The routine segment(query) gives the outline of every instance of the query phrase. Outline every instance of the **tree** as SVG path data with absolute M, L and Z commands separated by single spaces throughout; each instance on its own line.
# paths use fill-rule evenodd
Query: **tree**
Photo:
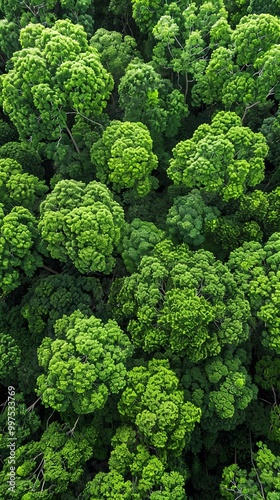
M 164 134 L 167 137 L 174 137 L 177 133 L 182 121 L 189 114 L 188 109 L 184 101 L 184 95 L 176 89 L 174 90 L 170 81 L 166 79 L 161 78 L 150 63 L 145 63 L 136 58 L 127 66 L 125 74 L 121 79 L 118 89 L 119 93 L 119 102 L 120 106 L 124 111 L 124 117 L 125 121 L 141 122 L 147 126 L 154 141 L 158 142 L 162 148 L 162 139 L 160 134 Z
M 170 241 L 166 240 L 156 245 L 150 256 L 143 257 L 136 273 L 130 276 L 116 280 L 111 289 L 110 301 L 114 316 L 119 321 L 129 322 L 127 327 L 135 346 L 140 347 L 147 352 L 155 352 L 163 349 L 196 362 L 210 355 L 218 355 L 224 345 L 238 345 L 248 338 L 249 330 L 250 308 L 228 268 L 220 262 L 209 252 L 202 250 L 190 252 L 185 245 L 175 247 Z
M 83 274 L 99 271 L 109 274 L 114 266 L 115 260 L 112 255 L 114 249 L 119 243 L 122 226 L 124 225 L 123 210 L 119 204 L 113 200 L 113 195 L 104 184 L 93 181 L 86 185 L 81 182 L 69 180 L 57 182 L 53 190 L 40 205 L 41 216 L 39 226 L 43 240 L 47 242 L 47 247 L 52 257 L 64 262 L 72 261 L 76 268 Z
M 280 114 L 278 109 L 275 115 L 269 117 L 264 119 L 262 125 L 260 129 L 261 133 L 265 136 L 267 143 L 269 147 L 269 152 L 267 158 L 270 163 L 274 166 L 274 170 L 269 173 L 268 181 L 269 189 L 272 189 L 278 186 L 280 175 L 279 166 L 280 168 L 279 162 L 280 152 L 278 140 L 277 141 L 280 127 Z
M 94 34 L 90 41 L 90 45 L 96 48 L 100 55 L 100 59 L 104 67 L 113 77 L 116 83 L 118 83 L 120 79 L 124 74 L 127 66 L 134 58 L 140 56 L 136 48 L 136 42 L 134 38 L 128 35 L 124 36 L 120 33 L 116 31 L 110 31 L 104 28 L 99 28 Z
M 264 111 L 268 110 L 273 104 L 271 97 L 278 95 L 278 84 L 279 76 L 275 66 L 275 61 L 279 59 L 279 46 L 280 26 L 279 19 L 269 14 L 251 14 L 241 18 L 240 22 L 232 32 L 229 42 L 223 46 L 219 46 L 212 52 L 211 57 L 205 71 L 196 74 L 196 82 L 192 90 L 193 104 L 198 105 L 202 103 L 213 104 L 218 103 L 228 110 L 233 110 L 241 116 L 244 121 L 247 114 L 254 113 L 254 108 Z
M 226 467 L 223 472 L 223 478 L 220 487 L 222 497 L 229 500 L 237 498 L 236 494 L 242 498 L 252 498 L 261 499 L 266 498 L 269 500 L 276 500 L 279 495 L 280 488 L 279 473 L 280 461 L 279 456 L 274 454 L 265 443 L 258 442 L 258 451 L 254 453 L 251 450 L 252 462 L 252 468 L 248 471 L 242 469 L 236 464 Z
M 37 0 L 30 0 L 27 2 L 13 2 L 13 0 L 0 0 L 0 7 L 1 18 L 0 23 L 0 48 L 5 58 L 11 58 L 14 52 L 20 50 L 20 45 L 18 41 L 20 34 L 20 29 L 26 27 L 29 23 L 40 24 L 48 27 L 52 27 L 58 19 L 69 19 L 72 23 L 82 25 L 90 37 L 93 33 L 94 16 L 95 10 L 92 0 L 46 0 L 42 3 L 38 4 Z
M 4 143 L 0 148 L 0 158 L 4 159 L 9 158 L 19 163 L 22 167 L 23 171 L 31 174 L 37 176 L 40 180 L 44 180 L 44 169 L 42 166 L 42 160 L 40 156 L 34 147 L 30 143 L 26 143 L 11 141 Z
M 152 30 L 154 41 L 152 60 L 159 72 L 167 74 L 173 79 L 177 78 L 178 86 L 184 89 L 184 97 L 186 102 L 188 98 L 188 94 L 193 82 L 203 73 L 207 65 L 210 49 L 216 46 L 218 40 L 220 45 L 226 44 L 230 39 L 231 29 L 226 19 L 227 13 L 224 6 L 224 1 L 218 1 L 196 2 L 188 3 L 183 1 L 185 9 L 172 2 L 164 8 L 165 12 L 158 20 L 155 24 Z
M 99 304 L 101 301 L 103 293 L 100 282 L 97 278 L 93 277 L 82 276 L 78 274 L 69 274 L 65 272 L 54 275 L 48 276 L 42 276 L 35 280 L 20 304 L 21 310 L 21 315 L 28 321 L 28 328 L 30 333 L 36 335 L 36 338 L 40 338 L 44 335 L 53 336 L 53 327 L 56 321 L 64 315 L 71 315 L 77 308 L 86 316 L 90 316 L 93 310 L 100 310 L 101 306 Z
M 167 171 L 169 176 L 176 186 L 182 184 L 190 188 L 200 188 L 202 192 L 216 194 L 226 201 L 239 198 L 248 188 L 253 187 L 264 179 L 264 159 L 268 152 L 268 148 L 262 134 L 252 132 L 250 128 L 242 126 L 241 121 L 235 113 L 227 112 L 220 112 L 214 116 L 211 126 L 204 124 L 198 127 L 192 138 L 178 143 L 173 150 L 173 158 Z
M 17 135 L 15 127 L 2 120 L 0 120 L 0 146 L 1 148 L 4 144 L 14 140 L 17 138 Z
M 87 183 L 96 179 L 95 172 L 90 157 L 90 151 L 92 144 L 99 139 L 103 130 L 109 123 L 109 118 L 105 114 L 100 117 L 99 122 L 91 122 L 80 116 L 75 116 L 75 122 L 71 129 L 71 137 L 66 133 L 62 133 L 59 143 L 52 142 L 47 144 L 45 143 L 40 143 L 39 147 L 41 155 L 47 159 L 53 166 L 54 174 L 50 181 L 51 189 L 61 180 L 70 179 L 81 181 Z
M 170 209 L 166 220 L 166 224 L 169 230 L 170 235 L 175 238 L 175 241 L 186 243 L 195 247 L 199 246 L 204 242 L 207 231 L 207 225 L 210 221 L 214 224 L 220 214 L 220 212 L 217 208 L 206 205 L 201 195 L 198 190 L 192 190 L 188 195 L 176 197 L 173 205 Z
M 169 471 L 165 464 L 156 456 L 152 455 L 147 446 L 138 443 L 135 430 L 131 427 L 127 426 L 120 426 L 111 440 L 113 449 L 109 459 L 109 467 L 110 469 L 108 473 L 101 472 L 96 475 L 92 481 L 88 482 L 82 496 L 83 500 L 96 499 L 106 499 L 117 498 L 121 500 L 128 499 L 133 499 L 137 500 L 144 499 L 148 496 L 153 500 L 160 498 L 168 499 L 173 498 L 180 500 L 186 500 L 184 488 L 185 476 L 176 470 Z
M 67 431 L 65 426 L 53 421 L 44 432 L 39 441 L 32 441 L 17 448 L 15 457 L 16 469 L 16 485 L 15 492 L 11 491 L 7 491 L 7 483 L 10 469 L 9 458 L 5 459 L 4 468 L 0 473 L 0 492 L 3 497 L 27 500 L 34 498 L 43 498 L 49 500 L 53 499 L 55 495 L 65 498 L 63 494 L 68 493 L 68 498 L 74 498 L 67 488 L 72 489 L 74 484 L 81 478 L 85 462 L 92 456 L 92 448 L 96 435 L 93 428 L 91 430 L 92 434 L 91 441 L 84 436 L 82 430 L 71 435 Z
M 29 407 L 29 403 L 34 399 L 34 393 L 37 376 L 42 372 L 38 365 L 36 349 L 42 341 L 42 337 L 34 335 L 29 331 L 27 323 L 21 313 L 21 306 L 16 303 L 16 297 L 24 292 L 26 286 L 30 281 L 30 279 L 22 279 L 22 283 L 19 285 L 18 290 L 13 291 L 4 295 L 1 299 L 0 304 L 0 331 L 9 336 L 9 343 L 11 347 L 11 352 L 4 352 L 8 345 L 3 349 L 3 360 L 14 359 L 15 364 L 7 366 L 7 377 L 3 377 L 2 386 L 6 386 L 13 385 L 16 389 L 16 395 L 21 392 L 24 394 L 27 407 Z M 25 418 L 28 420 L 28 411 Z M 19 363 L 16 362 L 19 358 Z
M 6 18 L 0 20 L 0 43 L 1 59 L 1 63 L 5 63 L 6 59 L 10 59 L 15 51 L 20 50 L 19 37 L 19 28 L 14 20 L 10 21 Z
M 45 337 L 38 351 L 38 360 L 45 373 L 37 378 L 37 393 L 42 399 L 44 405 L 64 413 L 68 409 L 73 409 L 78 414 L 92 413 L 104 407 L 110 395 L 119 393 L 126 386 L 126 361 L 131 356 L 133 349 L 128 337 L 124 334 L 115 321 L 110 320 L 105 324 L 99 319 L 94 316 L 86 317 L 78 310 L 69 315 L 57 320 L 54 326 L 56 338 Z
M 153 0 L 149 2 L 148 7 L 144 0 L 132 0 L 132 13 L 135 20 L 141 31 L 145 32 L 149 31 L 153 27 L 155 23 L 164 13 L 165 6 L 163 6 L 159 0 Z
M 15 401 L 15 405 L 13 408 L 16 414 L 16 428 L 17 448 L 29 442 L 37 435 L 42 423 L 36 410 L 32 411 L 28 411 L 27 401 L 23 392 L 17 392 L 14 396 Z M 8 399 L 4 402 L 0 418 L 0 426 L 1 430 L 0 439 L 0 445 L 2 458 L 7 458 L 9 455 L 9 435 L 7 427 L 9 421 L 8 417 L 10 412 L 8 403 Z M 10 378 L 7 385 L 9 388 Z M 6 375 L 9 375 L 8 371 Z
M 175 374 L 170 368 L 168 361 L 152 359 L 147 366 L 138 366 L 129 371 L 127 385 L 122 394 L 118 407 L 121 416 L 125 422 L 130 421 L 135 425 L 143 444 L 154 447 L 157 451 L 158 457 L 165 463 L 170 455 L 180 456 L 184 447 L 189 440 L 196 423 L 200 421 L 201 415 L 201 410 L 189 401 L 185 402 L 183 391 L 179 390 L 179 381 Z
M 19 286 L 24 276 L 29 278 L 33 276 L 37 268 L 42 266 L 42 257 L 38 251 L 39 239 L 39 233 L 35 217 L 30 213 L 28 209 L 20 206 L 14 207 L 6 216 L 2 205 L 0 205 L 0 260 L 1 264 L 0 277 L 0 286 L 2 294 L 8 293 Z
M 219 356 L 210 357 L 205 361 L 196 364 L 183 360 L 182 365 L 182 376 L 181 380 L 185 391 L 185 398 L 201 408 L 202 414 L 199 428 L 200 440 L 195 437 L 190 443 L 189 448 L 197 454 L 201 450 L 202 446 L 210 451 L 208 438 L 212 444 L 219 439 L 219 432 L 223 431 L 232 431 L 245 421 L 246 416 L 245 409 L 249 408 L 251 403 L 257 399 L 258 389 L 254 383 L 248 371 L 247 362 L 247 352 L 241 348 L 236 349 L 226 347 Z
M 135 272 L 141 260 L 145 255 L 149 255 L 152 251 L 155 245 L 164 239 L 165 235 L 164 231 L 160 230 L 156 225 L 151 222 L 143 221 L 136 217 L 131 223 L 126 225 L 125 227 L 121 244 L 121 254 L 126 268 L 129 273 Z
M 272 15 L 276 17 L 279 15 L 279 0 L 273 0 L 268 4 L 262 0 L 250 0 L 249 3 L 248 9 L 248 13 L 253 14 L 258 14 L 267 13 Z
M 98 118 L 102 113 L 113 86 L 112 76 L 103 68 L 96 50 L 88 45 L 86 33 L 82 26 L 74 25 L 68 20 L 58 20 L 52 28 L 45 28 L 39 24 L 30 24 L 21 30 L 20 39 L 22 49 L 12 56 L 13 68 L 1 77 L 2 93 L 2 103 L 5 111 L 18 130 L 19 136 L 22 140 L 30 140 L 36 144 L 42 140 L 48 141 L 60 139 L 62 132 L 66 130 L 71 139 L 71 133 L 69 128 L 71 115 L 81 114 L 91 119 Z
M 100 473 L 86 486 L 84 498 L 111 498 L 114 494 L 118 499 L 118 495 L 134 495 L 126 498 L 144 499 L 149 495 L 156 500 L 161 495 L 167 499 L 175 497 L 179 499 L 185 500 L 184 484 L 189 472 L 182 466 L 180 450 L 200 418 L 200 410 L 193 405 L 185 403 L 182 391 L 178 390 L 178 380 L 167 361 L 152 360 L 148 365 L 135 367 L 128 374 L 129 381 L 119 404 L 119 408 L 125 421 L 131 423 L 119 426 L 111 442 L 113 448 L 109 460 L 109 473 Z M 167 441 L 168 454 L 165 449 L 163 440 Z M 152 426 L 156 432 L 152 437 Z M 134 410 L 131 406 L 133 400 L 135 404 Z M 149 424 L 149 415 L 152 420 Z
M 264 246 L 256 242 L 245 242 L 242 246 L 231 253 L 228 260 L 228 266 L 232 271 L 239 286 L 245 293 L 245 295 L 249 301 L 253 312 L 256 324 L 260 327 L 262 345 L 277 353 L 280 353 L 280 346 L 278 337 L 279 321 L 280 321 L 278 300 L 279 288 L 279 275 L 278 271 L 279 261 L 279 233 L 274 233 L 268 240 Z
M 0 159 L 0 203 L 4 205 L 5 210 L 11 210 L 16 204 L 26 208 L 34 209 L 35 205 L 38 201 L 48 190 L 48 188 L 43 180 L 41 181 L 33 175 L 23 172 L 20 164 L 16 161 L 9 158 L 4 159 Z
M 0 348 L 1 359 L 0 368 L 0 380 L 3 382 L 7 381 L 13 372 L 16 370 L 20 363 L 21 359 L 21 352 L 18 346 L 15 341 L 10 335 L 5 333 L 1 331 Z
M 121 122 L 114 120 L 106 129 L 100 139 L 94 143 L 91 149 L 91 158 L 92 162 L 96 168 L 96 177 L 102 182 L 109 185 L 114 191 L 119 192 L 123 189 L 134 189 L 139 196 L 145 196 L 151 190 L 152 186 L 157 188 L 157 179 L 150 174 L 157 168 L 158 161 L 157 157 L 152 151 L 153 144 L 147 127 L 141 123 Z
M 133 487 L 132 483 L 128 481 L 124 481 L 123 476 L 115 471 L 107 473 L 102 473 L 97 474 L 93 481 L 87 483 L 85 491 L 83 497 L 84 499 L 99 500 L 97 499 L 103 500 L 113 498 L 117 500 L 128 500 L 132 499 Z

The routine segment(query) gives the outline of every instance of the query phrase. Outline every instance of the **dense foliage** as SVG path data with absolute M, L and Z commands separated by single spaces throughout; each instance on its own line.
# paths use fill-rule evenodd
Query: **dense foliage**
M 0 384 L 1 392 L 0 435 L 0 498 L 22 500 L 239 500 L 280 500 L 280 131 L 280 2 L 259 0 L 104 0 L 34 0 L 24 1 L 0 0 Z

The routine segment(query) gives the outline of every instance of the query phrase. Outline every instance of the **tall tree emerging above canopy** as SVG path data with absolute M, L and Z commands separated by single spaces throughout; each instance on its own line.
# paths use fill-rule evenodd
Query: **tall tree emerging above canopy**
M 45 28 L 39 24 L 30 24 L 25 28 L 21 30 L 20 39 L 22 50 L 15 53 L 11 60 L 13 66 L 9 73 L 1 76 L 2 94 L 1 98 L 4 109 L 16 127 L 21 140 L 30 140 L 35 143 L 39 141 L 59 140 L 63 131 L 67 131 L 71 138 L 71 133 L 68 126 L 69 122 L 69 115 L 81 114 L 88 118 L 96 118 L 101 115 L 113 86 L 113 80 L 111 76 L 102 65 L 97 50 L 88 45 L 86 33 L 82 26 L 73 24 L 68 20 L 58 20 L 52 28 Z

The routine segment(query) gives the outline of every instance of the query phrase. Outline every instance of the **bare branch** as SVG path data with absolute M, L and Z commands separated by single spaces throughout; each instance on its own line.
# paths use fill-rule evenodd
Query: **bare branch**
M 76 142 L 68 126 L 66 124 L 66 129 L 69 136 L 75 148 L 77 153 L 80 154 L 80 151 Z

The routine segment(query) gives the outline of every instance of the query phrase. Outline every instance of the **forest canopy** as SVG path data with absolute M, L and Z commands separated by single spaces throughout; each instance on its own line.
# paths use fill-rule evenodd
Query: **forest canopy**
M 276 0 L 179 0 L 35 0 L 23 1 L 0 0 L 0 377 L 1 401 L 0 424 L 0 498 L 20 500 L 245 500 L 280 499 L 280 106 L 280 2 Z

